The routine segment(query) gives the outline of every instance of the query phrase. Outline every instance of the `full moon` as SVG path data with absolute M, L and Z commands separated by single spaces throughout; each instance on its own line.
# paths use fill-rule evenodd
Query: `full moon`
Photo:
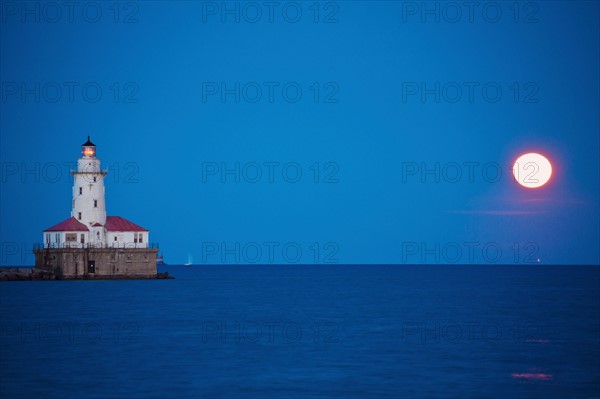
M 520 156 L 515 162 L 513 168 L 513 174 L 517 182 L 521 185 L 527 188 L 538 188 L 546 184 L 552 176 L 552 165 L 546 157 L 537 153 L 527 153 Z

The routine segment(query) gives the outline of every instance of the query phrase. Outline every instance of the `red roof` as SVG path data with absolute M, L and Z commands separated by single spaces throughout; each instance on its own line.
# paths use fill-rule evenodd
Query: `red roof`
M 89 231 L 89 229 L 82 223 L 73 217 L 65 220 L 43 231 L 45 232 L 52 231 Z
M 101 224 L 97 222 L 92 225 L 94 227 L 102 227 L 102 224 Z
M 121 217 L 117 216 L 107 216 L 105 227 L 106 231 L 119 231 L 123 232 L 138 231 L 150 231 L 125 219 Z

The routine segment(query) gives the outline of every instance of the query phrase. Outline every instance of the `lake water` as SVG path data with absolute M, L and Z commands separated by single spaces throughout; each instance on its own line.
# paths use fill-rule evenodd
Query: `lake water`
M 164 266 L 176 280 L 15 282 L 0 283 L 0 398 L 476 398 L 588 398 L 600 396 L 600 267 L 461 266 L 368 266 L 364 265 L 254 266 Z

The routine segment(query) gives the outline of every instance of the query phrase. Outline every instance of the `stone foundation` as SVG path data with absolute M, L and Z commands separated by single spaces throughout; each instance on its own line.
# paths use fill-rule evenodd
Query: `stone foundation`
M 113 276 L 147 277 L 154 278 L 157 274 L 156 258 L 158 249 L 154 248 L 52 248 L 48 249 L 34 249 L 35 261 L 35 269 L 42 270 L 54 273 L 59 278 L 102 278 Z

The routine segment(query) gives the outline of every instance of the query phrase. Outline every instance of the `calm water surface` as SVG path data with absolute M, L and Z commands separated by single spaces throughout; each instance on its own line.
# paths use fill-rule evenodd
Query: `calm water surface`
M 149 281 L 89 281 L 18 282 L 0 283 L 0 398 L 477 398 L 588 398 L 600 396 L 600 267 L 449 266 L 269 266 L 163 266 L 177 279 Z

